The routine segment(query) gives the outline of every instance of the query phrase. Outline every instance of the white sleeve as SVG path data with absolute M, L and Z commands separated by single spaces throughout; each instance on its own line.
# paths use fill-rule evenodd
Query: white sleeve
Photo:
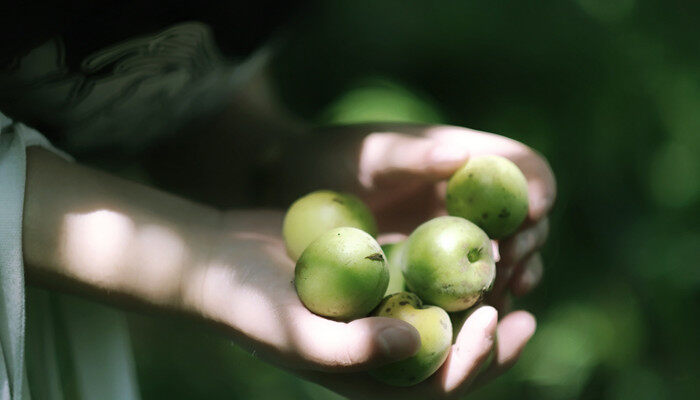
M 54 150 L 46 139 L 37 132 L 19 124 L 15 124 L 0 112 L 0 399 L 22 399 L 24 364 L 25 310 L 25 286 L 24 282 L 21 233 L 26 169 L 26 146 L 38 145 Z
M 0 112 L 0 400 L 13 400 L 30 399 L 30 390 L 36 398 L 61 399 L 65 398 L 62 387 L 66 386 L 58 374 L 57 345 L 66 349 L 74 362 L 72 374 L 75 380 L 72 385 L 80 398 L 123 399 L 139 399 L 134 366 L 125 318 L 121 312 L 83 299 L 34 288 L 25 288 L 22 249 L 22 224 L 26 171 L 26 147 L 39 145 L 69 160 L 68 155 L 56 149 L 38 131 L 11 120 Z M 56 328 L 53 321 L 60 317 L 65 343 L 56 341 Z

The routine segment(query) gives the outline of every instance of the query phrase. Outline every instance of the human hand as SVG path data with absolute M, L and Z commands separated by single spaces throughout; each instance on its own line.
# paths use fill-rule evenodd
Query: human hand
M 347 323 L 333 321 L 316 315 L 307 310 L 299 300 L 293 285 L 294 262 L 287 257 L 280 235 L 283 215 L 280 211 L 239 211 L 226 214 L 215 243 L 211 243 L 208 261 L 188 271 L 183 277 L 183 297 L 187 308 L 208 321 L 213 321 L 240 344 L 262 358 L 351 398 L 449 398 L 465 392 L 501 372 L 513 362 L 534 331 L 534 319 L 525 312 L 510 313 L 497 324 L 497 312 L 493 307 L 484 306 L 475 311 L 465 323 L 445 363 L 436 374 L 424 382 L 409 388 L 396 388 L 377 382 L 363 371 L 373 367 L 410 356 L 418 349 L 420 341 L 417 331 L 410 325 L 397 319 L 374 317 L 363 318 Z M 486 371 L 477 374 L 494 347 L 496 356 Z M 493 343 L 497 331 L 498 343 Z
M 497 279 L 487 302 L 502 311 L 508 309 L 509 293 L 522 296 L 536 286 L 542 275 L 542 260 L 537 250 L 545 243 L 548 231 L 548 214 L 555 199 L 556 185 L 552 171 L 544 158 L 526 145 L 505 137 L 459 127 L 398 124 L 368 124 L 332 127 L 319 130 L 311 138 L 313 144 L 299 146 L 295 152 L 297 156 L 287 165 L 289 171 L 320 187 L 337 188 L 355 192 L 365 200 L 377 218 L 380 232 L 408 234 L 418 225 L 433 217 L 446 214 L 445 205 L 446 180 L 471 157 L 490 154 L 504 156 L 518 165 L 528 181 L 529 201 L 528 218 L 515 234 L 496 243 L 500 259 L 497 264 Z M 316 188 L 307 186 L 306 191 Z

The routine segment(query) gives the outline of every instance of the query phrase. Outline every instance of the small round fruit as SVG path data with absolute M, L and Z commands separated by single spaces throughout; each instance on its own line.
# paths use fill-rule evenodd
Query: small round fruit
M 405 281 L 403 275 L 401 261 L 402 252 L 405 244 L 405 241 L 395 243 L 382 245 L 382 249 L 386 255 L 390 276 L 389 284 L 386 291 L 385 296 L 400 292 L 405 291 Z
M 417 294 L 426 303 L 436 305 L 450 312 L 464 310 L 474 305 L 491 289 L 496 275 L 496 270 L 490 241 L 486 233 L 473 223 L 460 217 L 442 216 L 421 224 L 408 238 L 403 255 L 403 273 L 408 290 Z
M 297 260 L 300 255 L 308 245 L 322 234 L 331 229 L 344 226 L 354 227 L 363 230 L 373 236 L 377 235 L 377 228 L 375 220 L 370 211 L 360 199 L 353 195 L 324 190 L 320 190 L 309 194 L 295 201 L 290 207 L 285 216 L 283 224 L 283 234 L 288 254 L 293 260 Z
M 385 383 L 397 386 L 409 386 L 414 385 L 428 378 L 443 364 L 447 357 L 452 343 L 452 329 L 449 316 L 444 310 L 435 306 L 424 307 L 420 299 L 414 293 L 401 292 L 386 297 L 372 315 L 396 318 L 407 322 L 416 328 L 420 334 L 421 346 L 417 353 L 409 358 L 382 366 L 369 372 L 371 376 Z
M 507 236 L 515 232 L 526 218 L 528 210 L 528 191 L 526 178 L 517 166 L 512 161 L 500 156 L 491 155 L 472 158 L 453 175 L 448 182 L 446 200 L 446 207 L 449 214 L 465 218 L 475 223 L 480 227 L 493 239 L 499 239 Z
M 389 272 L 384 253 L 372 236 L 358 229 L 349 227 L 342 227 L 328 231 L 315 240 L 305 249 L 296 264 L 294 281 L 297 292 L 302 302 L 308 309 L 316 314 L 340 320 L 350 320 L 365 316 L 371 312 L 382 299 L 389 282 Z

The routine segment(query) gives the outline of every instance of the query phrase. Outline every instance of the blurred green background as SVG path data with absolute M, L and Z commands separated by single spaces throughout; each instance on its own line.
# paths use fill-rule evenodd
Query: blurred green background
M 502 377 L 469 397 L 480 399 L 700 399 L 700 207 L 700 1 L 651 0 L 425 1 L 376 1 L 312 2 L 289 26 L 274 65 L 275 81 L 285 103 L 300 116 L 320 122 L 408 121 L 448 123 L 501 134 L 527 143 L 548 158 L 558 180 L 558 200 L 552 215 L 550 240 L 543 251 L 546 277 L 534 293 L 516 302 L 516 307 L 531 310 L 538 318 L 538 330 L 516 367 Z M 214 333 L 178 322 L 133 315 L 131 323 L 143 398 L 270 399 L 332 399 L 338 396 L 268 365 Z

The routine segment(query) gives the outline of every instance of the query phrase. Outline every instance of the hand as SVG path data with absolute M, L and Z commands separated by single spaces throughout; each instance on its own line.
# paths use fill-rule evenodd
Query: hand
M 501 136 L 458 127 L 397 124 L 369 124 L 325 128 L 313 135 L 311 141 L 297 147 L 296 156 L 288 160 L 287 169 L 316 186 L 303 188 L 308 190 L 320 187 L 344 189 L 357 193 L 368 203 L 378 221 L 380 232 L 409 234 L 417 225 L 433 217 L 446 214 L 445 203 L 446 180 L 471 157 L 489 154 L 502 155 L 517 164 L 527 178 L 529 193 L 529 211 L 527 220 L 516 234 L 497 243 L 500 257 L 497 267 L 497 280 L 488 302 L 502 311 L 508 308 L 509 292 L 521 296 L 536 286 L 542 275 L 542 260 L 537 250 L 545 243 L 548 231 L 548 214 L 555 199 L 556 185 L 552 171 L 544 158 L 524 144 Z
M 208 321 L 213 321 L 240 344 L 264 359 L 288 369 L 302 377 L 316 382 L 351 398 L 446 398 L 463 393 L 502 371 L 515 360 L 534 330 L 534 320 L 528 313 L 516 312 L 508 315 L 497 324 L 497 311 L 489 306 L 482 306 L 467 320 L 446 362 L 435 375 L 419 385 L 409 388 L 390 387 L 374 380 L 363 371 L 376 366 L 410 356 L 418 349 L 420 341 L 417 331 L 405 322 L 391 318 L 369 317 L 346 323 L 337 322 L 311 314 L 298 299 L 292 282 L 294 263 L 286 255 L 280 236 L 283 213 L 270 211 L 243 211 L 226 214 L 216 243 L 212 245 L 209 260 L 183 275 L 183 298 L 188 308 Z M 499 338 L 494 359 L 488 369 L 477 377 L 477 373 L 493 349 L 496 331 Z

